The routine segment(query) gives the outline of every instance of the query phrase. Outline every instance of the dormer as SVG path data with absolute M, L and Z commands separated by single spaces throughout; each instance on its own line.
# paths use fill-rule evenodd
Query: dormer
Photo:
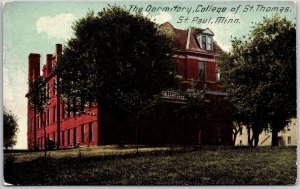
M 201 49 L 209 51 L 213 51 L 213 39 L 214 33 L 208 28 L 203 30 L 202 30 L 197 34 L 196 35 L 197 41 Z

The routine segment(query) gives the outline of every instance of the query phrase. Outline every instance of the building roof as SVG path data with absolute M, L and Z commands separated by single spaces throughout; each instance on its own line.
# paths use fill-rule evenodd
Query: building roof
M 196 38 L 197 34 L 198 34 L 207 29 L 203 29 L 194 27 L 191 27 L 187 29 L 179 29 L 174 27 L 171 23 L 167 22 L 166 22 L 162 24 L 161 23 L 160 28 L 170 30 L 172 31 L 175 42 L 175 46 L 176 46 L 178 50 L 185 50 L 196 51 L 202 53 L 211 53 L 215 54 L 216 53 L 220 53 L 222 50 L 220 46 L 213 40 L 213 51 L 208 51 L 201 48 Z

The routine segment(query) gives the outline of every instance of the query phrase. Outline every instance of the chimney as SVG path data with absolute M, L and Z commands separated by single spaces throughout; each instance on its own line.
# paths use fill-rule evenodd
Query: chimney
M 62 45 L 60 44 L 56 44 L 56 58 L 60 56 L 61 56 L 62 52 Z
M 52 70 L 51 71 L 52 67 L 52 59 L 53 55 L 51 54 L 47 54 L 47 59 L 46 64 L 47 70 L 47 74 L 50 74 Z
M 28 79 L 29 81 L 33 81 L 35 79 L 39 76 L 40 76 L 40 56 L 41 58 L 40 54 L 32 53 L 30 53 L 28 57 L 28 65 L 29 63 L 28 72 Z

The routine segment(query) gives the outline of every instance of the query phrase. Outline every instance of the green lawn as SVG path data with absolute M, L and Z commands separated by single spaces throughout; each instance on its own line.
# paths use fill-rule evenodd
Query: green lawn
M 42 158 L 31 160 L 14 162 L 15 159 L 8 156 L 5 159 L 5 166 L 4 173 L 6 182 L 21 185 L 216 185 L 270 185 L 295 184 L 297 176 L 296 155 L 296 147 L 284 148 L 277 147 L 241 148 L 208 148 L 189 151 L 159 151 L 143 153 L 139 155 L 128 153 L 125 155 L 109 155 L 89 156 L 88 153 L 77 152 L 77 156 L 55 158 L 51 157 L 46 160 Z

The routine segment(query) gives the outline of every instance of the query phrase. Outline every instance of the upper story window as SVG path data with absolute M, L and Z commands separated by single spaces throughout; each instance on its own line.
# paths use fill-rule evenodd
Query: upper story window
M 56 106 L 54 106 L 53 109 L 53 122 L 56 122 Z
M 53 94 L 56 95 L 57 93 L 57 81 L 55 77 L 53 80 Z
M 47 116 L 48 120 L 47 118 L 47 124 L 50 124 L 50 109 L 47 109 Z
M 212 37 L 208 36 L 207 37 L 207 43 L 206 47 L 207 45 L 206 50 L 212 50 Z
M 197 39 L 200 46 L 203 50 L 207 50 L 212 51 L 213 49 L 213 38 L 214 34 L 211 30 L 207 28 L 207 29 L 204 30 L 197 34 Z
M 204 61 L 200 61 L 198 65 L 198 79 L 202 81 L 206 80 L 206 66 Z
M 50 98 L 50 87 L 49 83 L 47 83 L 46 88 L 46 94 L 47 98 Z
M 202 49 L 206 50 L 207 44 L 206 46 L 207 39 L 206 41 L 207 37 L 208 36 L 202 36 Z

